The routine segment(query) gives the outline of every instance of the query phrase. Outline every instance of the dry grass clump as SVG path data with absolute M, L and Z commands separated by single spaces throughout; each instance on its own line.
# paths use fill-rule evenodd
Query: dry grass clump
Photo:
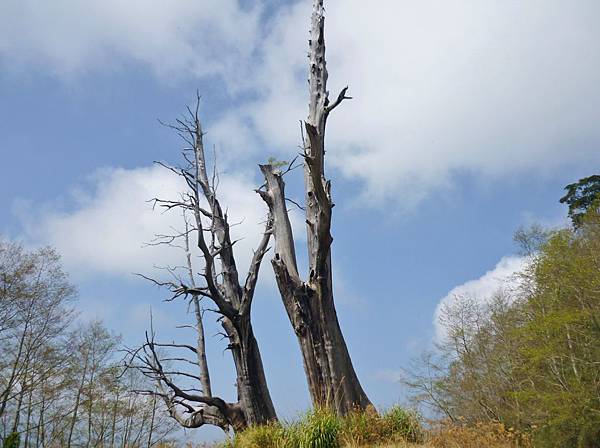
M 424 433 L 417 414 L 398 406 L 394 406 L 382 414 L 378 414 L 373 408 L 366 411 L 358 411 L 351 413 L 342 420 L 342 430 L 340 436 L 343 446 L 348 447 L 359 447 L 394 442 L 409 442 L 414 443 L 423 441 Z
M 518 433 L 511 428 L 506 428 L 502 423 L 479 423 L 473 426 L 463 426 L 444 423 L 431 430 L 428 439 L 429 444 L 434 448 L 479 448 L 483 447 L 490 448 L 530 448 L 533 446 L 527 434 Z
M 267 425 L 255 426 L 250 427 L 240 434 L 236 435 L 233 440 L 228 440 L 218 448 L 287 448 L 292 446 L 287 442 L 290 437 L 288 433 L 289 430 L 279 423 L 272 423 Z

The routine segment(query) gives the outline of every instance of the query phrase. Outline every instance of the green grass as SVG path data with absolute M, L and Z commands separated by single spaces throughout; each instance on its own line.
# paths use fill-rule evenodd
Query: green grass
M 337 448 L 356 447 L 399 442 L 420 442 L 423 437 L 423 431 L 417 415 L 400 407 L 393 407 L 383 413 L 379 414 L 375 410 L 359 411 L 353 412 L 344 417 L 339 417 L 327 408 L 313 410 L 305 414 L 298 421 L 286 423 L 275 423 L 261 426 L 251 427 L 223 445 L 223 448 Z

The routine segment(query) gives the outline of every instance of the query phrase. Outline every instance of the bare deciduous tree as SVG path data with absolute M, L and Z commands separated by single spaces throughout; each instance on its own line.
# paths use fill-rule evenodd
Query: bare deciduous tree
M 314 0 L 309 45 L 309 115 L 304 124 L 307 139 L 303 138 L 304 149 L 302 155 L 304 159 L 305 203 L 309 272 L 307 281 L 303 281 L 298 272 L 293 235 L 286 204 L 283 174 L 276 166 L 269 164 L 259 166 L 265 178 L 265 186 L 257 191 L 268 205 L 272 216 L 276 250 L 272 263 L 283 302 L 300 344 L 306 374 L 313 403 L 319 406 L 328 405 L 343 415 L 355 407 L 365 408 L 371 405 L 356 375 L 337 317 L 333 296 L 331 262 L 331 224 L 333 204 L 331 194 L 331 185 L 324 172 L 325 134 L 327 119 L 334 109 L 347 99 L 347 87 L 343 89 L 335 100 L 331 103 L 327 89 L 328 76 L 325 53 L 323 0 Z
M 43 357 L 50 346 L 58 341 L 62 333 L 70 323 L 73 312 L 70 303 L 76 293 L 60 265 L 60 257 L 53 249 L 45 248 L 30 252 L 25 251 L 20 245 L 0 239 L 0 312 L 2 319 L 0 331 L 0 419 L 11 402 L 22 403 L 31 388 L 36 387 L 43 375 L 33 375 L 30 370 L 37 360 Z M 54 366 L 49 362 L 45 367 L 50 371 Z
M 68 446 L 131 446 L 143 440 L 153 445 L 164 439 L 173 431 L 173 422 L 162 416 L 152 417 L 153 401 L 133 395 L 125 389 L 140 388 L 146 379 L 139 375 L 119 377 L 115 349 L 119 339 L 112 335 L 98 322 L 72 328 L 73 309 L 71 304 L 75 291 L 61 265 L 59 256 L 53 249 L 45 248 L 29 251 L 20 245 L 0 238 L 0 440 L 20 438 L 22 447 Z M 125 400 L 132 405 L 124 406 Z
M 244 283 L 240 283 L 227 214 L 222 207 L 217 196 L 217 175 L 208 176 L 201 124 L 198 111 L 200 99 L 198 96 L 195 110 L 188 109 L 188 115 L 169 126 L 181 136 L 188 146 L 182 152 L 187 165 L 182 169 L 160 164 L 183 178 L 188 190 L 177 200 L 154 199 L 154 204 L 167 210 L 183 210 L 185 230 L 174 235 L 161 235 L 154 244 L 171 244 L 182 239 L 186 258 L 185 275 L 180 275 L 177 268 L 166 269 L 175 280 L 163 281 L 150 279 L 171 291 L 171 300 L 180 297 L 188 298 L 194 309 L 197 335 L 196 345 L 157 343 L 153 331 L 147 334 L 145 343 L 139 349 L 130 351 L 130 366 L 136 368 L 156 382 L 157 389 L 144 392 L 160 396 L 165 402 L 172 417 L 185 427 L 193 428 L 208 424 L 239 431 L 250 425 L 263 424 L 277 419 L 267 385 L 261 357 L 251 322 L 251 307 L 262 259 L 267 251 L 271 233 L 271 221 L 267 220 L 263 236 L 254 254 Z M 205 349 L 205 342 L 200 299 L 211 301 L 216 307 L 216 311 L 234 361 L 238 401 L 230 403 L 212 394 Z M 169 361 L 190 364 L 190 360 L 161 353 L 165 348 L 186 350 L 193 353 L 196 359 L 192 362 L 198 370 L 198 375 L 187 373 L 179 369 L 166 367 Z M 202 286 L 197 285 L 193 267 L 190 239 L 193 235 L 203 263 Z M 186 391 L 179 381 L 182 377 L 199 381 L 202 391 Z M 192 224 L 187 221 L 190 215 Z

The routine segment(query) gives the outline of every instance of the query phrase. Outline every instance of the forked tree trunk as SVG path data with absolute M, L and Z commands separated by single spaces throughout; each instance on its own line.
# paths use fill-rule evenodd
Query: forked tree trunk
M 327 74 L 325 54 L 323 0 L 314 0 L 309 45 L 309 80 L 310 92 L 309 115 L 304 125 L 308 139 L 304 143 L 304 165 L 306 220 L 309 272 L 308 281 L 302 281 L 298 273 L 292 230 L 287 212 L 283 179 L 281 172 L 270 165 L 260 165 L 266 181 L 266 190 L 258 191 L 269 206 L 273 223 L 276 246 L 275 257 L 272 261 L 279 289 L 288 315 L 299 341 L 310 392 L 314 406 L 330 406 L 342 415 L 356 408 L 363 409 L 371 405 L 356 375 L 338 320 L 333 297 L 331 262 L 331 220 L 333 204 L 331 198 L 330 183 L 324 176 L 325 131 L 328 114 L 346 98 L 347 88 L 343 89 L 335 101 L 330 104 L 327 88 Z
M 242 298 L 230 300 L 241 312 L 235 316 L 235 321 L 225 317 L 220 321 L 225 333 L 230 341 L 229 348 L 232 352 L 236 373 L 239 406 L 243 411 L 243 419 L 241 413 L 236 413 L 234 420 L 240 429 L 246 425 L 256 425 L 263 424 L 276 419 L 275 411 L 268 388 L 258 344 L 254 336 L 250 315 L 251 307 L 241 307 Z M 192 299 L 196 321 L 197 341 L 197 361 L 199 368 L 199 375 L 204 396 L 212 397 L 210 377 L 206 356 L 203 317 L 198 294 L 193 294 Z M 226 259 L 229 263 L 225 270 L 230 273 L 230 285 L 227 289 L 231 297 L 237 294 L 243 294 L 237 279 L 237 269 L 234 258 L 228 255 Z M 189 225 L 186 220 L 186 230 L 184 240 L 189 281 L 192 288 L 196 288 L 189 238 Z M 205 170 L 203 145 L 201 131 L 198 135 L 197 145 L 199 156 L 198 164 L 201 170 Z M 226 247 L 232 244 L 228 240 L 228 231 L 219 232 L 222 244 Z M 210 202 L 217 215 L 221 213 L 216 197 Z M 200 172 L 199 177 L 208 183 L 208 177 Z M 254 274 L 257 259 L 250 275 L 258 275 L 258 271 Z M 223 225 L 227 225 L 223 217 Z
M 268 222 L 265 232 L 252 260 L 245 284 L 240 284 L 227 215 L 223 210 L 216 194 L 216 188 L 209 180 L 206 164 L 201 123 L 196 114 L 194 122 L 195 180 L 195 190 L 194 214 L 197 229 L 203 229 L 200 207 L 202 197 L 208 202 L 212 240 L 209 247 L 204 239 L 203 232 L 198 231 L 198 246 L 205 259 L 205 279 L 210 279 L 204 294 L 209 295 L 218 308 L 223 317 L 221 322 L 229 341 L 237 376 L 238 403 L 232 405 L 236 409 L 241 408 L 244 421 L 240 421 L 238 412 L 233 412 L 236 417 L 232 424 L 235 430 L 244 429 L 245 426 L 266 424 L 277 419 L 266 381 L 262 360 L 251 322 L 251 307 L 261 262 L 267 250 L 271 232 Z M 215 252 L 218 252 L 222 279 L 219 290 L 217 277 L 212 270 Z
M 230 321 L 223 325 L 229 337 L 237 378 L 238 399 L 245 418 L 245 425 L 250 426 L 265 424 L 277 420 L 274 406 L 268 388 L 258 344 L 254 335 L 249 315 L 240 318 L 239 322 L 232 326 Z

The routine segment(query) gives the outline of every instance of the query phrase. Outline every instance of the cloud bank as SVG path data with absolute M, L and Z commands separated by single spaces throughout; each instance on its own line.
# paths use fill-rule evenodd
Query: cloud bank
M 68 0 L 39 1 L 33 0 L 5 0 L 0 3 L 0 63 L 8 68 L 32 67 L 56 76 L 69 78 L 91 71 L 113 71 L 132 64 L 138 64 L 151 70 L 165 80 L 180 77 L 213 75 L 233 80 L 240 66 L 247 66 L 259 33 L 261 10 L 259 5 L 243 8 L 238 0 L 181 0 L 159 1 L 131 0 L 94 0 L 90 1 Z
M 148 201 L 153 198 L 176 199 L 185 188 L 180 179 L 162 167 L 155 166 L 132 169 L 113 168 L 100 171 L 91 180 L 91 188 L 81 188 L 73 191 L 71 200 L 48 204 L 40 210 L 29 207 L 20 214 L 24 217 L 25 239 L 34 244 L 49 244 L 57 248 L 63 257 L 67 270 L 78 275 L 103 274 L 129 276 L 133 273 L 151 274 L 156 266 L 181 266 L 185 260 L 181 250 L 164 246 L 146 246 L 154 239 L 156 234 L 174 234 L 173 228 L 181 232 L 184 227 L 181 214 L 176 211 L 166 213 L 156 209 Z M 223 177 L 218 188 L 223 207 L 227 207 L 232 228 L 232 239 L 239 239 L 234 249 L 237 256 L 240 275 L 244 275 L 249 265 L 253 252 L 263 234 L 266 210 L 261 200 L 255 192 L 252 180 L 235 173 Z
M 344 177 L 359 182 L 371 203 L 388 206 L 409 205 L 430 194 L 444 190 L 466 173 L 484 181 L 535 175 L 548 175 L 567 164 L 599 163 L 600 128 L 596 122 L 600 112 L 600 33 L 595 19 L 600 15 L 600 3 L 594 0 L 533 0 L 529 2 L 449 0 L 379 0 L 366 6 L 362 0 L 328 0 L 326 6 L 331 95 L 347 84 L 355 99 L 336 111 L 330 122 L 328 161 Z M 7 67 L 30 67 L 67 77 L 84 72 L 139 64 L 172 83 L 180 76 L 199 77 L 213 76 L 223 80 L 239 103 L 215 127 L 215 133 L 240 151 L 240 158 L 254 157 L 265 148 L 278 148 L 284 159 L 295 153 L 300 139 L 298 121 L 306 116 L 306 45 L 310 2 L 306 0 L 279 4 L 231 0 L 178 0 L 159 2 L 105 0 L 37 2 L 33 0 L 5 0 L 0 7 L 0 63 Z
M 327 24 L 331 95 L 335 95 L 347 83 L 355 99 L 333 113 L 329 129 L 329 161 L 347 177 L 363 181 L 366 194 L 383 204 L 395 199 L 402 202 L 417 200 L 430 192 L 445 187 L 459 174 L 470 173 L 482 180 L 531 173 L 546 174 L 565 164 L 599 159 L 600 128 L 595 121 L 600 113 L 600 32 L 594 20 L 600 13 L 600 3 L 592 1 L 563 2 L 559 1 L 512 2 L 453 0 L 449 2 L 381 0 L 366 7 L 360 0 L 328 1 Z M 278 19 L 264 50 L 260 89 L 265 94 L 247 109 L 257 131 L 268 141 L 289 148 L 299 139 L 297 121 L 306 115 L 306 31 L 302 24 L 307 22 L 309 2 L 301 2 Z
M 440 319 L 444 306 L 466 297 L 474 299 L 481 303 L 490 302 L 497 293 L 502 290 L 509 290 L 517 286 L 519 282 L 515 275 L 523 270 L 527 265 L 527 259 L 523 257 L 511 256 L 506 256 L 501 259 L 492 270 L 488 271 L 478 278 L 464 283 L 455 287 L 444 296 L 438 304 L 434 314 L 434 319 L 435 339 L 439 341 L 443 340 L 446 333 L 446 331 Z

